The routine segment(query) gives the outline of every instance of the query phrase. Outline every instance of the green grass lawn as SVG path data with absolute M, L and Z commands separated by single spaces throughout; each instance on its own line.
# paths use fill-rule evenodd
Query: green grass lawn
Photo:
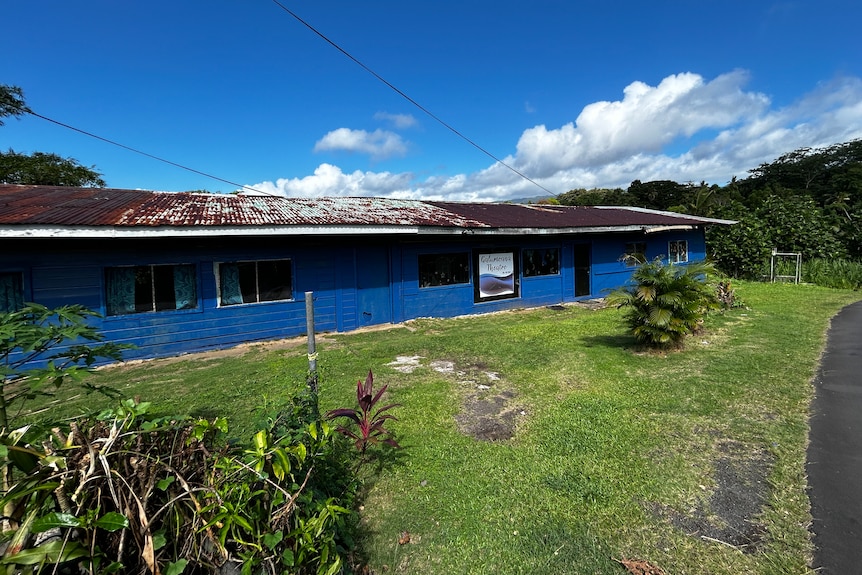
M 369 479 L 362 506 L 364 533 L 361 549 L 375 573 L 448 574 L 625 574 L 618 560 L 646 560 L 672 574 L 806 574 L 812 550 L 807 529 L 810 519 L 804 471 L 808 409 L 814 376 L 830 317 L 861 294 L 814 287 L 739 283 L 736 292 L 749 307 L 709 316 L 703 332 L 687 340 L 685 350 L 659 354 L 640 352 L 623 332 L 620 310 L 569 306 L 445 320 L 422 319 L 389 329 L 349 334 L 329 334 L 318 339 L 322 410 L 353 405 L 356 381 L 373 369 L 376 385 L 390 385 L 386 402 L 401 402 L 393 427 L 403 448 Z M 93 379 L 154 403 L 162 412 L 228 416 L 238 434 L 250 430 L 255 407 L 278 399 L 304 382 L 307 365 L 303 340 L 291 344 L 252 346 L 238 352 L 160 360 L 101 370 Z M 66 397 L 50 406 L 52 415 L 79 413 L 108 403 L 94 396 Z M 391 364 L 400 356 L 418 357 L 410 374 Z M 505 433 L 511 423 L 512 438 L 489 441 L 475 437 Z

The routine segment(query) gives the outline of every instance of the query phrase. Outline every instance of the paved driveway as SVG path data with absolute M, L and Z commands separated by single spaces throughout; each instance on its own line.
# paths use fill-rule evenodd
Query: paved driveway
M 815 384 L 815 398 L 812 405 L 810 440 L 807 456 L 807 468 L 812 506 L 814 541 L 816 548 L 814 566 L 820 575 L 848 575 L 862 572 L 862 301 L 845 307 L 834 317 L 828 335 L 828 343 Z

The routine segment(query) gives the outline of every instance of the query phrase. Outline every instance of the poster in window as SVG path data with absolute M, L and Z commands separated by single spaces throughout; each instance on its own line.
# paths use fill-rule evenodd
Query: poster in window
M 476 301 L 486 301 L 496 299 L 518 297 L 518 289 L 519 285 L 516 252 L 511 251 L 484 252 L 478 251 L 475 256 L 476 267 L 475 271 L 476 279 Z

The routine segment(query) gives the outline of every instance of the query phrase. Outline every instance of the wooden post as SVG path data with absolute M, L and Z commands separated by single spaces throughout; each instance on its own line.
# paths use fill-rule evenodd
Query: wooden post
M 309 369 L 307 382 L 313 393 L 317 393 L 318 389 L 317 356 L 315 338 L 314 313 L 313 300 L 313 292 L 309 291 L 305 293 L 308 352 Z

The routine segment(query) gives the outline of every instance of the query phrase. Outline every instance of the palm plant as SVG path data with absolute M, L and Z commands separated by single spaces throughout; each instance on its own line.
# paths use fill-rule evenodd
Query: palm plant
M 628 308 L 624 318 L 631 332 L 639 343 L 653 347 L 664 348 L 681 346 L 685 336 L 699 329 L 706 311 L 720 307 L 715 293 L 706 280 L 709 274 L 714 273 L 712 264 L 705 262 L 696 262 L 683 265 L 664 264 L 660 257 L 650 262 L 642 263 L 632 276 L 633 284 L 613 291 L 606 299 L 608 305 Z

